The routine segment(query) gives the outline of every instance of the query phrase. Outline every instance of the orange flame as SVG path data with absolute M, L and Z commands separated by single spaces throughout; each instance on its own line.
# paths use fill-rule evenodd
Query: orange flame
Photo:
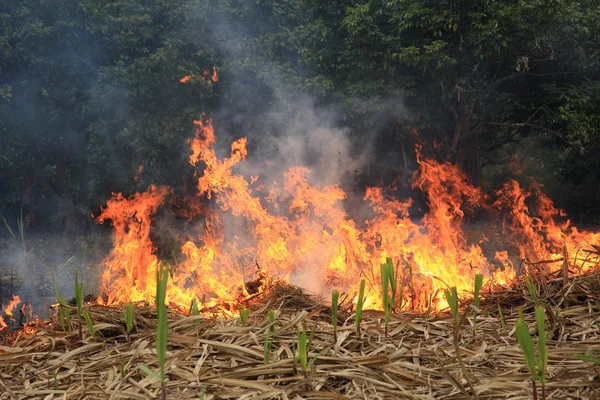
M 382 188 L 367 188 L 365 197 L 375 216 L 359 225 L 346 214 L 342 204 L 347 194 L 336 185 L 318 187 L 310 183 L 312 171 L 296 166 L 283 173 L 282 181 L 254 188 L 250 187 L 259 177 L 235 174 L 232 168 L 247 157 L 245 137 L 233 142 L 229 157 L 219 159 L 213 149 L 216 139 L 211 120 L 195 121 L 197 135 L 189 142 L 191 150 L 189 164 L 204 166 L 204 171 L 197 181 L 198 201 L 190 204 L 206 204 L 204 212 L 190 211 L 190 216 L 203 215 L 203 225 L 197 235 L 182 243 L 181 250 L 184 260 L 171 267 L 167 301 L 185 307 L 194 299 L 206 296 L 208 306 L 236 302 L 262 290 L 270 277 L 292 282 L 324 294 L 335 288 L 354 294 L 361 279 L 366 279 L 369 291 L 368 307 L 381 307 L 379 264 L 390 256 L 398 267 L 401 283 L 404 287 L 402 304 L 415 310 L 440 309 L 446 306 L 442 293 L 444 288 L 456 286 L 459 292 L 472 291 L 475 273 L 484 273 L 484 284 L 507 284 L 517 277 L 515 261 L 560 260 L 566 253 L 570 265 L 582 272 L 593 267 L 600 261 L 596 256 L 585 258 L 577 255 L 584 245 L 600 243 L 600 234 L 577 230 L 568 222 L 555 222 L 562 214 L 537 187 L 533 196 L 513 181 L 507 182 L 493 200 L 469 183 L 463 173 L 454 165 L 423 158 L 417 147 L 418 170 L 413 177 L 413 187 L 424 192 L 429 210 L 419 222 L 408 213 L 413 203 L 411 199 L 401 201 L 387 196 Z M 102 288 L 110 304 L 131 301 L 152 301 L 156 283 L 155 271 L 159 261 L 150 237 L 152 217 L 169 193 L 169 189 L 151 186 L 148 191 L 126 198 L 116 193 L 96 220 L 102 222 L 111 219 L 114 229 L 114 248 L 105 261 Z M 478 210 L 499 212 L 504 216 L 499 227 L 492 218 L 486 228 L 465 224 L 465 216 Z M 216 208 L 208 208 L 207 200 L 212 200 Z
M 10 301 L 8 305 L 2 307 L 3 312 L 9 319 L 14 321 L 14 318 L 13 311 L 17 305 L 21 303 L 21 298 L 20 300 L 19 296 L 13 295 L 13 299 Z M 0 331 L 8 327 L 8 326 L 6 322 L 2 316 L 0 316 Z
M 15 295 L 13 295 L 13 299 L 11 300 L 7 306 L 3 306 L 3 311 L 7 316 L 12 317 L 14 316 L 13 311 L 16 306 L 21 303 L 21 300 L 19 296 Z
M 194 75 L 187 75 L 181 78 L 180 81 L 182 83 L 188 83 L 193 78 L 197 78 L 205 81 L 211 83 L 217 83 L 219 82 L 219 78 L 217 72 L 216 67 L 213 67 L 213 71 L 211 76 L 208 71 L 204 70 L 202 76 Z

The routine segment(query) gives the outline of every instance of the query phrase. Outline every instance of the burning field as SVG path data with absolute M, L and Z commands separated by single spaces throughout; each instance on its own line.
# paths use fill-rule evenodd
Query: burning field
M 103 262 L 99 296 L 85 296 L 79 280 L 75 281 L 76 298 L 71 302 L 58 294 L 49 321 L 33 320 L 28 310 L 17 296 L 2 308 L 0 331 L 0 399 L 45 398 L 234 398 L 428 399 L 491 398 L 600 398 L 600 387 L 595 366 L 600 363 L 594 352 L 599 349 L 597 320 L 600 264 L 600 233 L 576 229 L 536 184 L 527 190 L 511 180 L 490 195 L 473 186 L 456 166 L 429 158 L 416 148 L 418 167 L 408 184 L 426 199 L 427 211 L 417 219 L 411 198 L 397 199 L 391 187 L 366 187 L 361 213 L 347 213 L 344 202 L 348 195 L 337 185 L 314 184 L 316 173 L 303 166 L 289 168 L 273 181 L 244 167 L 248 153 L 244 137 L 233 142 L 226 157 L 217 156 L 215 131 L 209 117 L 197 121 L 188 162 L 195 168 L 196 197 L 181 199 L 168 187 L 150 186 L 145 192 L 127 196 L 115 193 L 94 220 L 112 225 L 114 246 Z M 181 236 L 168 261 L 159 257 L 155 240 L 156 216 L 161 209 L 175 210 L 179 218 L 186 219 L 193 232 Z M 538 362 L 526 363 L 529 349 Z

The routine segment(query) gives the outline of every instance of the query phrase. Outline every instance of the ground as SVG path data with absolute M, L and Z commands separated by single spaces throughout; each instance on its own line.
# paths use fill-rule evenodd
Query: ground
M 358 334 L 350 310 L 342 304 L 336 341 L 331 321 L 331 308 L 296 288 L 279 286 L 247 305 L 253 309 L 245 327 L 238 318 L 224 318 L 213 315 L 188 316 L 186 312 L 170 309 L 168 341 L 166 395 L 168 399 L 199 399 L 202 392 L 207 399 L 532 399 L 532 383 L 513 330 L 519 311 L 523 311 L 535 342 L 537 333 L 532 313 L 533 304 L 522 286 L 485 295 L 475 329 L 471 310 L 465 302 L 466 317 L 457 332 L 454 317 L 444 313 L 422 314 L 399 312 L 392 316 L 386 338 L 382 311 L 365 311 Z M 62 332 L 56 316 L 37 327 L 35 334 L 17 330 L 4 331 L 0 351 L 0 399 L 139 399 L 160 398 L 160 383 L 140 370 L 139 363 L 158 371 L 154 342 L 156 319 L 154 308 L 138 305 L 135 310 L 136 327 L 129 336 L 125 333 L 122 307 L 88 305 L 96 336 L 84 326 L 80 340 L 74 310 L 72 317 L 74 331 Z M 539 287 L 539 301 L 547 306 L 548 356 L 546 395 L 548 399 L 600 399 L 599 368 L 574 356 L 600 351 L 597 319 L 600 277 L 596 274 L 563 281 L 558 279 Z M 305 329 L 312 338 L 308 346 L 309 360 L 314 363 L 305 372 L 295 359 L 299 329 Z M 271 334 L 267 314 L 272 309 L 278 313 Z M 266 363 L 264 348 L 268 334 L 272 343 Z

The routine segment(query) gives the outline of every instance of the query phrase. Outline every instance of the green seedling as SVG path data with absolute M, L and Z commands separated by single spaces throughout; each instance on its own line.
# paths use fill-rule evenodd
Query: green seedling
M 541 383 L 542 389 L 542 399 L 546 399 L 545 389 L 546 377 L 546 373 L 548 357 L 547 352 L 546 335 L 545 312 L 545 306 L 536 306 L 535 311 L 536 322 L 538 331 L 538 376 Z
M 476 310 L 474 310 L 473 317 L 473 328 L 474 332 L 476 330 L 477 316 L 480 305 L 480 300 L 479 296 L 481 288 L 483 284 L 483 275 L 481 274 L 476 274 L 475 276 L 474 299 L 474 305 Z
M 270 323 L 269 329 L 270 333 L 274 333 L 275 331 L 275 326 L 274 324 L 276 316 L 275 311 L 269 311 L 267 315 L 268 317 L 269 325 Z
M 119 368 L 121 379 L 124 379 L 125 377 L 125 364 L 123 359 L 120 355 L 120 370 Z
M 189 313 L 194 316 L 198 316 L 200 314 L 199 311 L 198 305 L 196 299 L 194 298 L 191 303 Z
M 54 370 L 56 371 L 53 371 L 54 385 L 55 390 L 59 390 L 58 380 L 57 373 L 58 375 L 58 370 Z
M 444 293 L 452 314 L 456 322 L 458 323 L 459 319 L 458 304 L 458 300 L 457 289 L 455 286 L 450 289 L 444 289 Z
M 157 270 L 157 287 L 156 298 L 157 316 L 156 349 L 160 371 L 159 375 L 147 366 L 143 364 L 138 365 L 142 371 L 158 380 L 161 384 L 161 399 L 166 399 L 166 389 L 165 382 L 166 378 L 165 371 L 166 357 L 168 321 L 167 309 L 165 304 L 167 283 L 169 275 L 169 267 L 159 263 Z
M 265 340 L 264 349 L 263 362 L 265 365 L 269 363 L 270 357 L 270 353 L 272 345 L 272 340 L 269 334 L 267 334 Z
M 505 334 L 507 332 L 506 325 L 501 307 L 500 308 L 500 304 L 497 305 L 498 308 L 499 316 L 501 324 L 502 329 Z
M 298 331 L 298 358 L 304 372 L 306 372 L 308 367 L 307 342 L 307 334 L 305 329 L 301 329 L 303 330 Z
M 338 305 L 339 297 L 339 291 L 333 289 L 332 294 L 332 322 L 334 334 L 334 341 L 337 342 L 337 327 L 338 323 L 337 318 Z
M 537 306 L 535 310 L 536 323 L 538 332 L 538 356 L 537 361 L 534 354 L 534 343 L 522 313 L 517 321 L 515 329 L 518 342 L 523 351 L 526 364 L 531 376 L 533 395 L 534 400 L 538 399 L 536 380 L 540 380 L 542 388 L 542 400 L 546 399 L 545 390 L 547 359 L 547 354 L 545 318 L 545 306 Z
M 269 357 L 272 346 L 272 336 L 275 331 L 274 321 L 275 322 L 275 311 L 269 311 L 267 316 L 269 323 L 269 330 L 266 335 L 264 349 L 264 364 L 269 364 Z
M 26 247 L 24 233 L 24 229 L 25 223 L 24 225 L 23 213 L 21 209 L 21 213 L 17 220 L 18 236 L 12 229 L 5 218 L 3 217 L 4 224 L 8 231 L 11 236 L 15 242 L 19 243 L 23 252 L 26 252 Z
M 95 332 L 94 328 L 90 315 L 88 311 L 83 311 L 82 314 L 89 332 L 92 337 L 95 337 Z
M 59 305 L 59 319 L 63 332 L 71 329 L 70 309 L 68 305 L 68 300 L 60 295 L 56 282 L 53 275 L 53 281 L 55 293 L 56 298 Z
M 385 264 L 381 264 L 381 289 L 384 312 L 385 336 L 387 339 L 388 335 L 388 328 L 389 322 L 391 315 L 392 299 L 389 292 L 391 278 L 394 274 L 392 270 L 393 270 L 393 264 L 391 259 L 387 258 Z
M 250 310 L 245 308 L 243 305 L 240 305 L 239 310 L 241 324 L 242 326 L 246 326 L 248 318 L 250 314 Z
M 525 280 L 526 286 L 530 296 L 534 304 L 538 303 L 537 302 L 537 286 L 535 281 L 529 277 L 526 277 Z
M 575 355 L 574 358 L 587 362 L 590 362 L 596 364 L 594 365 L 600 366 L 600 357 L 598 357 L 594 356 L 591 350 L 587 350 L 585 354 L 581 355 Z
M 75 269 L 75 288 L 74 286 L 76 300 L 77 314 L 79 325 L 79 336 L 81 340 L 83 336 L 82 331 L 82 323 L 83 295 L 83 283 L 79 281 L 78 275 L 78 271 Z
M 359 335 L 360 337 L 360 328 L 362 316 L 362 312 L 365 301 L 366 300 L 364 296 L 365 288 L 365 281 L 363 278 L 360 283 L 359 290 L 358 299 L 356 307 L 355 320 L 355 324 L 358 337 Z
M 127 303 L 125 309 L 125 313 L 124 317 L 126 328 L 127 335 L 129 335 L 133 328 L 134 322 L 134 307 L 132 303 Z

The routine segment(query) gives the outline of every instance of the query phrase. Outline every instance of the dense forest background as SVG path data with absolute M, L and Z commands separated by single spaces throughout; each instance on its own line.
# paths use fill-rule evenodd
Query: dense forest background
M 22 212 L 28 226 L 78 233 L 91 222 L 90 213 L 105 202 L 112 192 L 130 193 L 145 189 L 150 183 L 165 184 L 184 192 L 193 173 L 187 161 L 189 152 L 186 140 L 193 136 L 193 121 L 203 113 L 212 117 L 224 148 L 232 138 L 248 136 L 251 156 L 266 157 L 268 144 L 294 118 L 296 131 L 326 120 L 329 127 L 345 127 L 357 152 L 369 144 L 370 156 L 351 184 L 378 184 L 395 176 L 408 177 L 414 166 L 414 146 L 419 143 L 427 155 L 459 164 L 473 182 L 491 191 L 507 178 L 534 179 L 578 223 L 597 223 L 600 219 L 600 2 L 593 0 L 474 0 L 219 0 L 4 0 L 0 5 L 0 213 L 11 220 Z M 220 83 L 200 78 L 205 70 L 210 71 L 218 70 Z M 179 81 L 185 75 L 195 76 L 185 84 Z

